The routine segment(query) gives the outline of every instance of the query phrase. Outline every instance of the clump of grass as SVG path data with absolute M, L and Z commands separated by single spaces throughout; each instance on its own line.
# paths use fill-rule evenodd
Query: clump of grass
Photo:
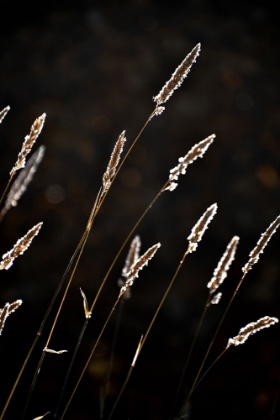
M 25 369 L 44 328 L 62 287 L 66 285 L 50 328 L 31 382 L 22 416 L 23 419 L 32 403 L 33 393 L 47 353 L 55 356 L 67 353 L 67 349 L 55 350 L 49 346 L 70 287 L 75 276 L 95 220 L 121 168 L 145 129 L 155 116 L 161 116 L 165 109 L 164 105 L 182 84 L 200 53 L 201 47 L 198 43 L 181 63 L 157 95 L 153 98 L 156 106 L 122 158 L 127 141 L 124 130 L 120 135 L 114 147 L 101 181 L 101 186 L 95 197 L 85 228 L 53 296 L 48 308 L 24 361 L 1 413 L 0 420 L 4 418 Z M 85 319 L 76 342 L 55 409 L 35 418 L 40 419 L 50 414 L 62 420 L 67 413 L 71 403 L 107 326 L 118 304 L 130 296 L 130 290 L 141 271 L 151 259 L 156 259 L 156 254 L 161 245 L 159 241 L 140 256 L 140 238 L 137 234 L 131 243 L 122 273 L 122 278 L 119 282 L 120 290 L 95 342 L 76 382 L 71 392 L 65 397 L 71 372 L 89 322 L 99 315 L 94 313 L 96 303 L 113 268 L 130 239 L 151 208 L 165 190 L 171 192 L 178 186 L 179 175 L 185 175 L 187 167 L 199 158 L 203 158 L 216 136 L 212 134 L 193 146 L 170 172 L 167 180 L 135 223 L 113 260 L 100 284 L 91 305 L 89 305 L 86 293 L 80 288 Z M 230 339 L 224 350 L 203 374 L 203 369 L 215 339 L 229 309 L 248 272 L 259 259 L 260 255 L 280 224 L 280 216 L 278 216 L 261 237 L 242 270 L 243 274 L 227 306 L 195 377 L 188 394 L 183 396 L 181 403 L 182 407 L 175 419 L 183 419 L 190 398 L 202 380 L 219 358 L 231 347 L 244 343 L 249 336 L 278 322 L 276 317 L 263 317 L 241 329 L 238 335 Z M 8 210 L 17 205 L 21 196 L 26 190 L 45 152 L 43 145 L 33 154 L 26 164 L 26 158 L 43 128 L 46 116 L 42 114 L 32 125 L 30 134 L 26 136 L 17 160 L 10 173 L 10 178 L 1 198 L 1 204 L 6 196 L 5 203 L 1 210 L 1 221 Z M 175 281 L 178 276 L 187 256 L 196 250 L 217 211 L 217 204 L 212 204 L 200 217 L 187 238 L 188 244 L 161 299 L 145 332 L 141 337 L 126 376 L 108 416 L 108 420 L 112 417 L 131 377 L 146 341 L 162 307 L 166 300 Z M 173 418 L 177 402 L 201 327 L 207 311 L 210 305 L 219 303 L 222 294 L 216 290 L 221 286 L 235 257 L 239 236 L 233 236 L 207 285 L 209 292 L 204 308 L 179 379 L 177 393 L 174 397 L 172 412 L 169 418 Z M 10 268 L 16 258 L 24 253 L 40 230 L 43 223 L 39 223 L 30 230 L 16 243 L 10 251 L 3 255 L 0 265 L 1 270 Z M 7 317 L 21 305 L 21 299 L 6 305 L 0 311 L 0 336 Z M 107 382 L 102 400 L 101 418 L 104 414 L 110 376 L 110 370 L 107 375 Z M 6 107 L 0 113 L 0 122 L 2 122 L 10 108 Z M 11 184 L 16 172 L 23 169 L 15 182 Z M 111 368 L 114 361 L 112 348 Z M 116 334 L 114 342 L 118 339 Z

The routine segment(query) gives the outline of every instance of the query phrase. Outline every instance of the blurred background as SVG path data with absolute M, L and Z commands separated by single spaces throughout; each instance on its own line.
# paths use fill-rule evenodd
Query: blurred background
M 211 307 L 203 325 L 175 413 L 179 411 L 225 308 L 242 274 L 241 269 L 262 233 L 280 212 L 280 149 L 279 145 L 280 117 L 279 91 L 280 85 L 279 27 L 276 10 L 267 2 L 175 1 L 171 2 L 139 0 L 123 1 L 59 1 L 15 3 L 1 0 L 0 108 L 10 105 L 11 109 L 0 127 L 0 187 L 3 192 L 24 139 L 35 119 L 45 112 L 47 116 L 45 126 L 33 149 L 44 143 L 46 154 L 32 182 L 16 208 L 10 210 L 1 223 L 0 255 L 11 249 L 14 243 L 38 222 L 44 221 L 42 230 L 26 253 L 17 259 L 8 272 L 1 271 L 0 292 L 1 308 L 7 303 L 21 298 L 24 305 L 8 318 L 1 337 L 0 354 L 2 384 L 0 401 L 3 406 L 55 290 L 83 232 L 112 150 L 120 132 L 126 130 L 128 148 L 154 108 L 153 98 L 183 59 L 199 41 L 202 46 L 201 54 L 185 81 L 166 104 L 165 112 L 151 121 L 118 176 L 95 222 L 49 347 L 56 350 L 67 349 L 68 353 L 59 356 L 49 354 L 45 360 L 26 418 L 31 419 L 55 408 L 65 373 L 84 319 L 80 286 L 91 303 L 111 262 L 134 224 L 167 179 L 170 171 L 192 146 L 214 132 L 218 136 L 203 158 L 191 165 L 176 190 L 162 195 L 137 230 L 142 240 L 142 252 L 159 241 L 163 244 L 156 256 L 142 272 L 131 291 L 131 299 L 123 303 L 108 397 L 105 402 L 104 419 L 108 416 L 126 376 L 140 337 L 144 333 L 187 246 L 186 238 L 201 215 L 212 203 L 218 202 L 218 211 L 196 252 L 188 257 L 157 319 L 115 413 L 115 418 L 163 420 L 169 418 L 185 359 L 208 294 L 207 284 L 228 243 L 235 234 L 241 237 L 235 261 L 222 288 L 223 296 L 219 305 Z M 218 419 L 242 417 L 269 420 L 279 385 L 280 363 L 279 325 L 253 336 L 244 346 L 231 349 L 217 364 L 194 393 L 189 409 L 189 420 L 214 416 Z M 280 232 L 276 232 L 259 262 L 248 275 L 229 312 L 211 352 L 206 367 L 216 358 L 241 327 L 266 315 L 280 317 L 279 304 L 280 267 L 279 260 Z M 118 308 L 109 324 L 65 418 L 84 420 L 100 417 L 100 395 L 105 384 L 119 312 Z M 98 301 L 79 353 L 67 391 L 68 395 L 119 293 L 118 282 L 127 252 L 127 247 L 112 271 Z M 20 416 L 37 363 L 55 315 L 53 310 L 6 415 L 7 419 Z M 280 418 L 279 402 L 274 418 Z

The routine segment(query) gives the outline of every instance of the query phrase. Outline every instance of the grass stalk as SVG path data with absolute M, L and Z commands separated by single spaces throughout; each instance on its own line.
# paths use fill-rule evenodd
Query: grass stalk
M 211 298 L 211 293 L 209 293 L 207 299 L 207 300 L 202 313 L 198 324 L 190 347 L 187 356 L 181 375 L 179 383 L 174 400 L 172 408 L 169 419 L 171 420 L 182 386 L 185 376 L 193 351 L 195 345 L 202 325 L 208 309 L 209 307 L 210 302 Z
M 183 255 L 183 256 L 165 292 L 159 304 L 151 321 L 143 338 L 141 342 L 141 345 L 138 352 L 138 357 L 140 353 L 155 321 L 162 306 L 174 282 L 178 275 L 187 255 L 189 254 L 189 246 Z M 108 418 L 108 420 L 110 420 L 121 397 L 124 391 L 132 373 L 134 367 L 134 363 L 130 368 L 123 385 L 119 393 L 115 403 Z
M 111 310 L 111 311 L 104 324 L 96 341 L 93 347 L 84 367 L 75 386 L 63 412 L 60 418 L 60 420 L 62 420 L 64 417 L 73 398 L 79 385 L 84 374 L 89 364 L 99 342 L 105 330 L 107 325 L 110 320 L 113 313 L 120 299 L 121 298 L 118 298 L 115 303 Z
M 209 354 L 211 350 L 217 335 L 221 327 L 229 309 L 236 295 L 240 288 L 247 273 L 248 272 L 245 272 L 242 277 L 237 286 L 228 304 L 227 308 L 226 308 L 222 317 L 220 321 L 212 339 L 204 357 L 197 374 L 191 388 L 188 396 L 186 401 L 187 403 L 194 389 L 195 388 L 201 372 L 204 366 Z

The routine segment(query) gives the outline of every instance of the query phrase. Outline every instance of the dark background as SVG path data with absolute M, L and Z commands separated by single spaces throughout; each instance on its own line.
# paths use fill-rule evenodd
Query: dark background
M 28 251 L 16 260 L 8 272 L 1 272 L 0 292 L 1 306 L 20 297 L 24 305 L 8 318 L 0 339 L 1 407 L 5 401 L 62 274 L 81 236 L 115 142 L 125 128 L 127 136 L 127 149 L 154 108 L 152 97 L 156 95 L 177 66 L 199 41 L 202 46 L 201 54 L 182 86 L 166 104 L 166 111 L 150 123 L 122 169 L 96 220 L 49 347 L 57 350 L 68 349 L 68 353 L 60 356 L 50 355 L 46 358 L 26 417 L 31 419 L 54 409 L 68 364 L 84 318 L 79 286 L 91 302 L 112 260 L 135 222 L 166 180 L 169 172 L 194 144 L 213 133 L 218 136 L 204 157 L 190 166 L 174 192 L 163 194 L 138 229 L 144 251 L 160 240 L 162 246 L 155 257 L 141 273 L 132 290 L 132 298 L 124 303 L 109 394 L 105 407 L 107 417 L 128 371 L 140 336 L 146 329 L 187 245 L 186 239 L 192 227 L 209 205 L 217 201 L 219 209 L 196 252 L 188 257 L 158 317 L 115 414 L 115 418 L 146 419 L 168 419 L 188 349 L 207 296 L 207 284 L 227 244 L 235 234 L 241 237 L 236 259 L 222 289 L 223 297 L 219 305 L 211 307 L 202 329 L 184 386 L 186 394 L 229 299 L 242 274 L 241 270 L 260 235 L 280 212 L 279 83 L 279 28 L 276 10 L 268 2 L 171 1 L 84 1 L 13 2 L 1 0 L 0 109 L 10 104 L 11 110 L 1 125 L 0 150 L 0 187 L 3 192 L 25 135 L 36 118 L 46 111 L 46 124 L 36 144 L 46 144 L 46 155 L 32 183 L 16 208 L 11 210 L 1 223 L 0 253 L 4 253 L 37 222 L 44 221 L 43 228 Z M 244 346 L 231 349 L 216 365 L 193 395 L 189 419 L 212 417 L 219 419 L 247 418 L 268 419 L 279 387 L 279 325 L 253 336 Z M 242 286 L 217 338 L 208 363 L 220 354 L 230 337 L 236 335 L 241 327 L 266 315 L 279 317 L 279 252 L 280 240 L 278 231 Z M 107 328 L 90 366 L 65 418 L 85 420 L 99 417 L 99 393 L 106 377 L 117 317 L 117 310 Z M 76 363 L 69 390 L 73 385 L 118 294 L 117 282 L 125 257 L 125 251 L 111 273 L 95 309 Z M 6 419 L 19 418 L 36 365 L 54 317 L 53 312 L 6 414 Z M 280 418 L 279 405 L 274 418 Z M 182 397 L 175 412 L 182 406 Z

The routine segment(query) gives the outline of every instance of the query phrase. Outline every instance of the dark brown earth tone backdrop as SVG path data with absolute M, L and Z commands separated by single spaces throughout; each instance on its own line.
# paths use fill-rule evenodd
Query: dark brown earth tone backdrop
M 41 232 L 25 255 L 19 258 L 8 272 L 1 272 L 0 287 L 1 308 L 8 301 L 23 298 L 23 306 L 9 318 L 0 339 L 1 407 L 4 403 L 61 276 L 80 238 L 114 144 L 120 133 L 125 129 L 129 145 L 153 109 L 152 97 L 157 94 L 176 67 L 199 41 L 202 45 L 202 53 L 182 86 L 167 103 L 165 113 L 151 122 L 118 177 L 96 221 L 50 345 L 54 350 L 68 349 L 68 353 L 60 356 L 49 355 L 44 363 L 26 419 L 32 419 L 54 409 L 65 372 L 84 318 L 79 286 L 91 302 L 110 263 L 134 223 L 167 178 L 169 171 L 194 144 L 213 133 L 218 137 L 205 156 L 190 167 L 175 191 L 162 196 L 136 232 L 142 237 L 143 251 L 160 240 L 162 247 L 134 285 L 131 300 L 125 303 L 118 339 L 110 392 L 105 408 L 106 419 L 126 375 L 140 336 L 144 332 L 185 249 L 191 228 L 208 206 L 217 201 L 218 212 L 196 252 L 188 258 L 157 320 L 115 414 L 115 418 L 161 420 L 168 418 L 186 354 L 207 296 L 206 286 L 227 244 L 235 234 L 241 238 L 236 260 L 222 289 L 224 297 L 217 307 L 211 307 L 200 336 L 185 385 L 187 391 L 225 307 L 241 275 L 241 270 L 260 235 L 280 212 L 280 105 L 279 100 L 280 82 L 279 27 L 276 10 L 266 2 L 178 1 L 85 1 L 12 2 L 1 0 L 0 109 L 10 104 L 11 110 L 0 128 L 0 186 L 3 191 L 23 140 L 35 118 L 46 112 L 46 123 L 36 145 L 46 144 L 46 156 L 29 188 L 17 207 L 9 212 L 1 224 L 0 253 L 4 253 L 37 222 L 45 221 Z M 232 349 L 215 367 L 193 395 L 189 419 L 268 419 L 279 384 L 280 361 L 279 325 L 251 338 L 245 346 Z M 209 362 L 223 350 L 229 337 L 236 335 L 241 327 L 265 315 L 280 317 L 280 232 L 278 232 L 246 279 L 228 315 L 212 351 Z M 99 394 L 106 375 L 117 317 L 117 312 L 109 325 L 66 418 L 84 420 L 99 419 Z M 117 282 L 125 256 L 124 252 L 108 280 L 94 312 L 76 363 L 71 382 L 72 386 L 118 294 Z M 9 419 L 19 418 L 36 364 L 50 327 L 49 321 L 5 417 Z M 274 419 L 280 418 L 279 403 Z

